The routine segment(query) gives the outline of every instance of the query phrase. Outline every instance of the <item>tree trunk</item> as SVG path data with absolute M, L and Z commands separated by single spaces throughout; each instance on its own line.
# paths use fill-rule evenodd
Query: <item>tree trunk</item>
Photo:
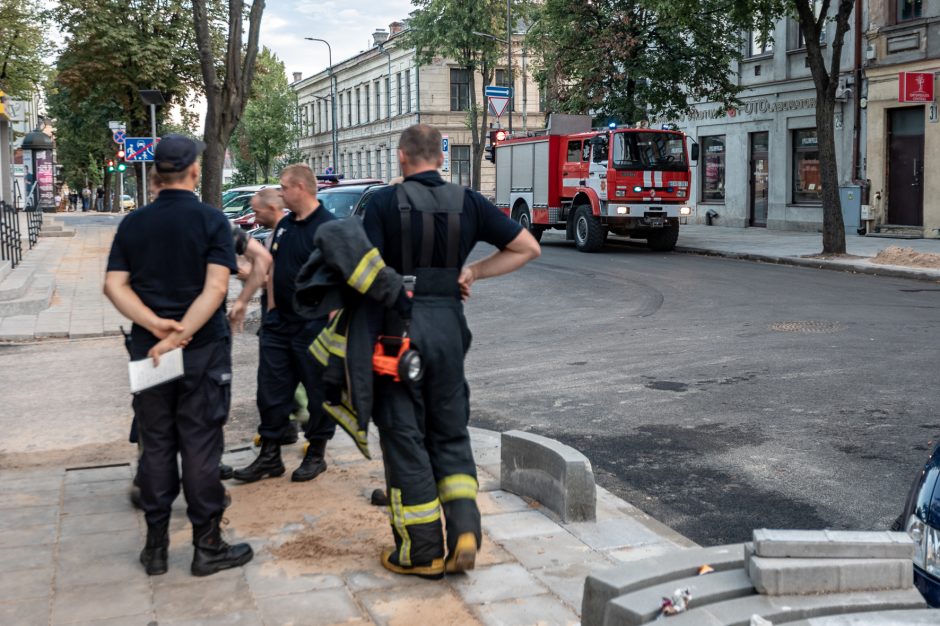
M 466 69 L 469 75 L 470 119 L 472 161 L 471 182 L 471 188 L 478 192 L 480 188 L 480 183 L 482 160 L 482 156 L 481 127 L 478 123 L 478 117 L 477 108 L 475 68 L 469 65 Z
M 823 254 L 842 254 L 846 253 L 845 229 L 842 215 L 834 131 L 834 98 L 820 97 L 818 89 L 816 114 L 820 175 L 822 187 L 823 219 Z

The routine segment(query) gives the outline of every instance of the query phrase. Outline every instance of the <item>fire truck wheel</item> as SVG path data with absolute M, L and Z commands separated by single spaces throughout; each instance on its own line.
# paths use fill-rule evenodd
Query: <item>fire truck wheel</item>
M 647 240 L 647 244 L 650 249 L 654 251 L 672 251 L 676 245 L 679 233 L 679 227 L 677 223 L 670 223 L 662 229 L 651 233 Z
M 537 242 L 540 241 L 543 230 L 543 228 L 537 226 L 533 226 L 531 222 L 531 215 L 529 209 L 524 203 L 520 202 L 517 207 L 513 212 L 513 219 L 519 223 L 522 227 L 530 232 Z
M 576 208 L 574 215 L 575 222 L 574 229 L 576 248 L 582 252 L 594 252 L 600 250 L 603 246 L 605 238 L 604 235 L 604 229 L 597 218 L 593 215 L 590 205 L 581 205 Z

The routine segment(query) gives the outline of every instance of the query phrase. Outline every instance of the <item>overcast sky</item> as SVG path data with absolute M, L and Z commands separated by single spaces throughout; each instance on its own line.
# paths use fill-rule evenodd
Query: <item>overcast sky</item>
M 293 72 L 302 72 L 304 78 L 329 67 L 327 46 L 319 42 L 304 41 L 304 37 L 315 37 L 327 40 L 332 48 L 332 57 L 335 64 L 371 47 L 372 34 L 376 29 L 383 28 L 387 30 L 390 23 L 404 20 L 413 9 L 410 0 L 385 0 L 379 3 L 372 0 L 322 0 L 316 3 L 305 0 L 268 0 L 262 21 L 261 44 L 273 50 L 285 64 L 289 79 Z

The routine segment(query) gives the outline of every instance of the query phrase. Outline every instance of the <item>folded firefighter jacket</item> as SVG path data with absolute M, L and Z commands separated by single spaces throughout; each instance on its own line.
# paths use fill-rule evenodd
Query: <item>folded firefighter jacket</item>
M 367 434 L 373 406 L 373 376 L 372 357 L 377 334 L 371 320 L 380 319 L 386 309 L 402 306 L 403 277 L 393 269 L 386 266 L 378 251 L 370 242 L 360 220 L 352 218 L 327 222 L 319 228 L 314 238 L 316 248 L 298 274 L 294 299 L 294 309 L 304 317 L 320 316 L 336 311 L 330 322 L 309 347 L 312 356 L 325 368 L 323 378 L 327 400 L 322 407 L 351 437 L 365 457 L 371 458 L 368 446 Z

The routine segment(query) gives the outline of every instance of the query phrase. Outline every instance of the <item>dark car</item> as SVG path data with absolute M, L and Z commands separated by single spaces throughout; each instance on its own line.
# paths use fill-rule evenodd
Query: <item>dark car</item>
M 915 479 L 902 514 L 895 523 L 893 530 L 904 530 L 911 536 L 915 545 L 914 568 L 914 583 L 929 604 L 934 607 L 940 607 L 940 446 L 937 446 Z
M 344 184 L 319 191 L 317 197 L 324 207 L 340 219 L 354 215 L 361 217 L 363 211 L 368 200 L 377 190 L 386 186 L 384 183 L 378 184 L 362 184 L 356 185 Z

